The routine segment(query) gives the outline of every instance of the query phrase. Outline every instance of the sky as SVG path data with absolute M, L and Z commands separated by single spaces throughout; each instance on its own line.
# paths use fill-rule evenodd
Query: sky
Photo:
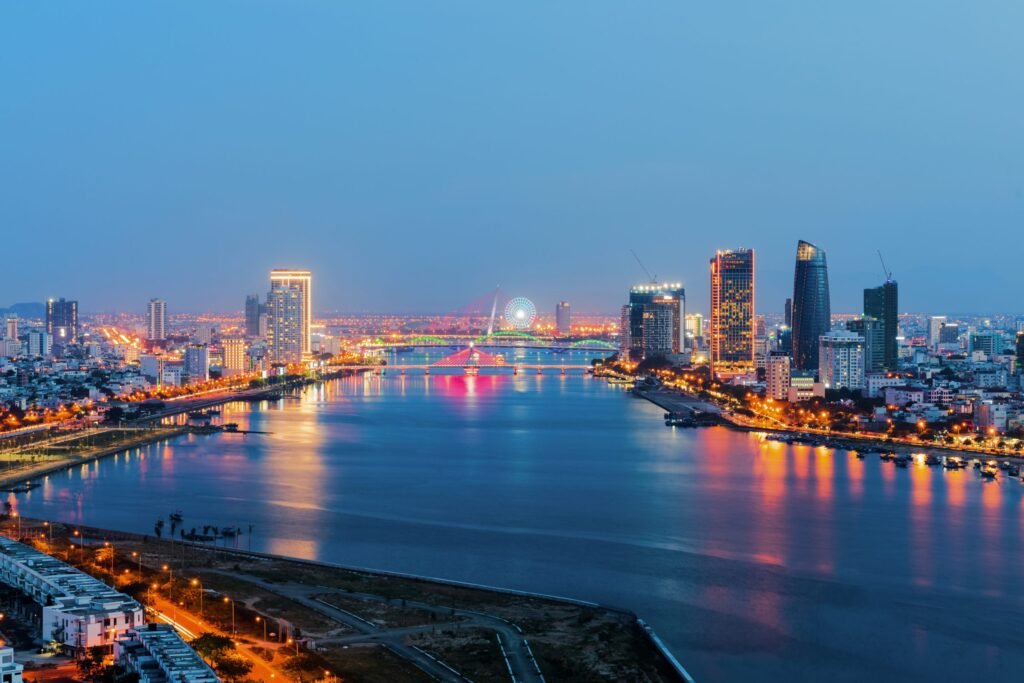
M 138 310 L 153 296 L 167 299 L 170 312 L 240 310 L 247 292 L 266 292 L 272 266 L 312 268 L 316 309 L 327 312 L 444 312 L 457 310 L 495 288 L 533 299 L 544 313 L 564 298 L 578 311 L 614 313 L 631 285 L 647 279 L 630 250 L 660 279 L 685 283 L 690 311 L 708 309 L 708 261 L 717 248 L 752 247 L 757 251 L 758 310 L 778 313 L 791 292 L 796 241 L 804 238 L 827 250 L 834 312 L 859 312 L 862 289 L 885 279 L 877 249 L 900 284 L 902 310 L 920 312 L 1022 312 L 1024 209 L 1024 54 L 1022 2 L 864 1 L 852 3 L 795 2 L 413 1 L 3 2 L 0 16 L 0 305 L 59 296 L 79 299 L 82 311 Z

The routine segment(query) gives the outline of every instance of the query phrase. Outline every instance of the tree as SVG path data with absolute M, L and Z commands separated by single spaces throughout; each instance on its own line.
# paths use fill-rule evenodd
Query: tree
M 230 637 L 224 636 L 210 632 L 206 632 L 193 639 L 190 643 L 194 650 L 205 659 L 211 661 L 222 654 L 235 649 L 235 644 Z
M 103 647 L 99 646 L 94 646 L 87 649 L 85 654 L 77 663 L 79 671 L 86 680 L 95 682 L 100 680 L 103 676 L 106 668 L 104 663 L 105 655 Z
M 245 678 L 253 668 L 253 663 L 235 654 L 223 654 L 216 658 L 213 663 L 213 667 L 217 673 L 223 680 L 228 682 L 239 681 Z

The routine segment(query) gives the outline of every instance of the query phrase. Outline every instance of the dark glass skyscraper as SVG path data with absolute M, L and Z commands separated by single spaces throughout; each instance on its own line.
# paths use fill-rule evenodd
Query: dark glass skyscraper
M 51 338 L 51 343 L 55 346 L 60 346 L 77 343 L 78 337 L 77 301 L 70 301 L 60 298 L 59 300 L 49 299 L 46 304 L 46 330 Z
M 898 319 L 898 287 L 896 281 L 888 280 L 879 287 L 864 289 L 864 315 L 878 319 L 881 323 L 883 340 L 883 358 L 884 368 L 891 371 L 898 370 L 898 350 L 897 341 Z
M 800 370 L 813 370 L 818 368 L 819 360 L 819 338 L 828 333 L 831 325 L 830 300 L 826 255 L 824 251 L 809 242 L 799 241 L 797 249 L 792 307 L 792 343 L 793 367 Z

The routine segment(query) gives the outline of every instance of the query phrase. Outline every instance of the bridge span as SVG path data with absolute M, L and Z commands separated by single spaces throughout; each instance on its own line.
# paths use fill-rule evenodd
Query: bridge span
M 414 374 L 430 375 L 432 371 L 461 371 L 467 375 L 477 375 L 482 370 L 512 371 L 495 374 L 508 374 L 517 375 L 522 373 L 531 372 L 535 374 L 557 374 L 561 375 L 576 374 L 582 375 L 591 372 L 591 367 L 586 365 L 572 364 L 525 364 L 511 363 L 507 364 L 465 365 L 448 365 L 435 363 L 431 364 L 371 365 L 347 365 L 343 367 L 359 371 L 367 371 L 377 375 L 397 374 L 404 375 L 410 370 Z M 443 372 L 440 374 L 451 374 L 451 372 Z

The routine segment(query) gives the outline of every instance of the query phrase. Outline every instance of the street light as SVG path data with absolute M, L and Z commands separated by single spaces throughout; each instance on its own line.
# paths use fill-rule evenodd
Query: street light
M 267 641 L 267 624 L 266 620 L 262 619 L 260 615 L 255 617 L 256 622 L 262 622 L 263 624 L 264 637 L 264 641 Z
M 173 568 L 165 564 L 162 567 L 163 570 L 169 572 L 169 590 L 168 599 L 173 601 Z
M 49 542 L 52 546 L 53 539 L 52 537 L 53 529 L 52 525 L 47 521 L 44 521 L 44 526 L 48 528 L 47 529 L 49 534 Z
M 142 556 L 140 552 L 132 551 L 132 557 L 137 557 L 138 561 L 138 579 L 141 580 L 142 576 Z
M 228 597 L 224 596 L 224 604 L 230 603 L 231 607 L 232 621 L 232 629 L 231 631 L 233 636 L 235 633 L 235 602 Z
M 198 586 L 199 590 L 200 614 L 201 619 L 203 615 L 203 588 L 201 582 L 198 578 L 193 578 L 191 581 L 191 585 Z
M 288 637 L 287 644 L 294 644 L 295 648 L 295 654 L 298 655 L 299 653 L 298 644 L 297 640 Z

